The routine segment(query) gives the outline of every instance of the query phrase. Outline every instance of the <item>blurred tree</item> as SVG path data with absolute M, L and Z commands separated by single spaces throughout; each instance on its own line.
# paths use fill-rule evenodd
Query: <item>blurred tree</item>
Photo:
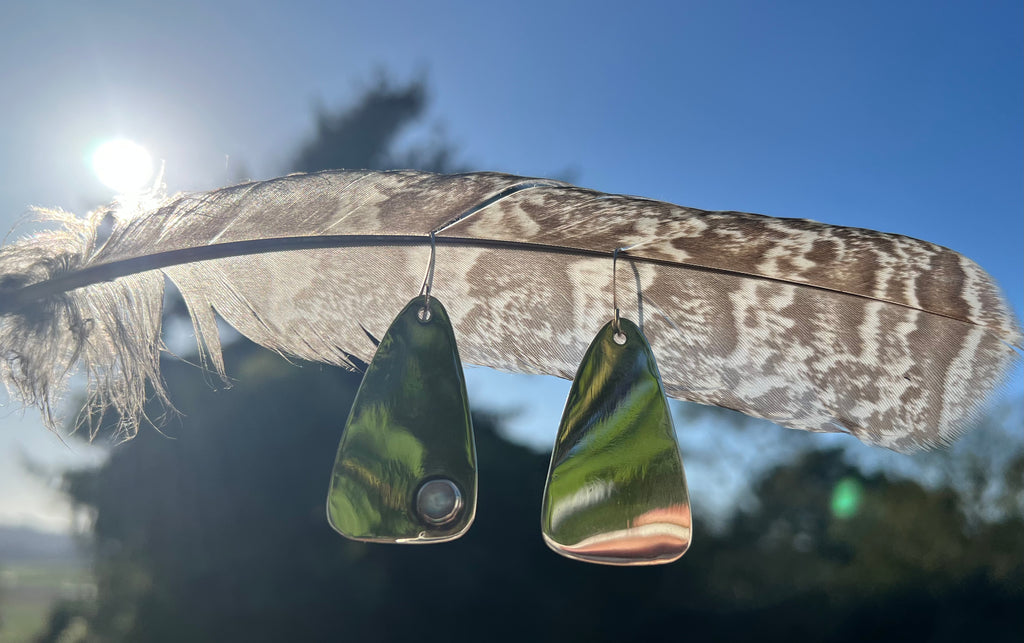
M 316 114 L 316 135 L 301 145 L 289 171 L 310 172 L 328 169 L 416 169 L 438 172 L 456 171 L 454 146 L 442 137 L 440 126 L 435 125 L 433 141 L 399 150 L 395 148 L 395 141 L 410 127 L 423 118 L 428 102 L 428 94 L 425 83 L 420 80 L 398 88 L 384 76 L 380 76 L 356 104 L 348 109 L 336 112 L 327 112 L 319 107 Z
M 164 429 L 173 439 L 149 430 L 116 449 L 101 469 L 67 473 L 64 488 L 75 503 L 92 511 L 97 600 L 59 605 L 40 641 L 213 641 L 556 640 L 619 641 L 661 637 L 725 640 L 960 640 L 966 637 L 1016 641 L 1024 580 L 1020 542 L 1020 479 L 1006 479 L 1007 504 L 1017 497 L 1017 511 L 988 522 L 967 520 L 961 498 L 947 487 L 928 489 L 915 483 L 863 476 L 836 451 L 810 452 L 768 471 L 757 485 L 758 508 L 735 517 L 720 534 L 698 532 L 691 553 L 672 566 L 622 570 L 564 560 L 544 548 L 539 533 L 539 505 L 548 458 L 502 439 L 499 417 L 475 415 L 480 471 L 478 518 L 466 537 L 450 544 L 418 547 L 368 545 L 343 540 L 324 519 L 327 482 L 341 430 L 360 375 L 317 365 L 289 363 L 242 340 L 228 346 L 225 359 L 237 386 L 214 392 L 192 366 L 170 361 L 163 366 L 167 386 L 183 417 Z M 422 82 L 396 88 L 383 80 L 347 111 L 318 115 L 317 136 L 301 147 L 294 168 L 411 166 L 417 158 L 426 169 L 451 170 L 451 148 L 445 145 L 402 152 L 393 149 L 399 132 L 422 115 L 426 102 Z M 1024 460 L 1011 473 L 1019 477 Z
M 241 342 L 228 348 L 228 363 L 240 384 L 220 393 L 196 382 L 194 367 L 171 361 L 165 373 L 186 418 L 170 440 L 150 430 L 117 449 L 103 469 L 67 475 L 67 490 L 76 501 L 94 509 L 99 600 L 92 606 L 79 606 L 89 623 L 87 641 L 471 640 L 624 640 L 659 636 L 682 629 L 699 639 L 748 640 L 754 631 L 761 640 L 815 639 L 954 640 L 983 632 L 988 640 L 1010 639 L 1018 625 L 1024 575 L 1020 554 L 1021 516 L 970 530 L 953 492 L 861 475 L 834 451 L 807 453 L 801 460 L 775 468 L 758 484 L 759 509 L 737 517 L 722 535 L 699 535 L 692 552 L 673 566 L 626 570 L 585 565 L 559 558 L 542 546 L 536 518 L 548 458 L 502 440 L 496 418 L 476 415 L 482 496 L 477 521 L 467 536 L 451 544 L 422 547 L 376 546 L 345 541 L 329 528 L 324 517 L 325 488 L 341 426 L 359 376 L 311 365 L 300 368 Z M 836 512 L 835 493 L 850 481 L 862 490 L 858 505 Z M 74 614 L 66 608 L 53 615 L 70 624 Z

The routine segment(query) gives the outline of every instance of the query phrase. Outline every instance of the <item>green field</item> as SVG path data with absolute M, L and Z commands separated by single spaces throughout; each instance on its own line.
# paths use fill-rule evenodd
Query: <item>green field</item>
M 4 566 L 0 571 L 0 643 L 24 643 L 32 641 L 45 624 L 51 605 L 58 600 L 88 599 L 94 596 L 95 588 L 89 568 L 83 564 L 65 563 L 22 563 Z

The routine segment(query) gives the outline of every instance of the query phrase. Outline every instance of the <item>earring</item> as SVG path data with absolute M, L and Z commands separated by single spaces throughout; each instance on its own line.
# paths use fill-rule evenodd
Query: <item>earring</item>
M 652 350 L 640 329 L 628 319 L 620 319 L 615 294 L 615 266 L 619 250 L 613 254 L 613 319 L 601 329 L 587 350 L 574 379 L 563 414 L 552 455 L 542 506 L 542 534 L 547 545 L 559 554 L 576 560 L 613 565 L 646 565 L 672 562 L 683 555 L 691 543 L 691 515 L 687 485 L 670 411 Z
M 333 468 L 327 503 L 328 522 L 345 537 L 362 541 L 398 543 L 428 543 L 455 540 L 467 531 L 475 517 L 477 488 L 476 451 L 464 377 L 451 322 L 441 302 L 430 294 L 434 270 L 435 242 L 431 232 L 431 256 L 421 293 L 405 306 L 384 335 L 358 389 L 346 423 Z

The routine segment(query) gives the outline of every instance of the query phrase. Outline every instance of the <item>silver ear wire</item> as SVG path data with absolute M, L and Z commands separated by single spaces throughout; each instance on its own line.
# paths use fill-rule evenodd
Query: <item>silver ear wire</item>
M 427 297 L 428 303 L 430 295 L 434 273 L 436 252 L 435 233 L 431 231 L 429 237 L 431 251 L 428 265 L 421 288 L 420 295 Z
M 619 247 L 614 250 L 613 255 L 613 317 L 612 326 L 614 330 L 613 340 L 618 344 L 625 344 L 626 336 L 621 330 L 620 321 L 620 313 L 617 301 L 617 259 L 620 252 L 629 249 L 624 247 Z
M 429 236 L 431 252 L 427 268 L 421 288 L 420 295 L 425 297 L 424 305 L 417 317 L 424 323 L 430 321 L 430 296 L 434 274 L 436 253 L 435 233 L 432 231 Z

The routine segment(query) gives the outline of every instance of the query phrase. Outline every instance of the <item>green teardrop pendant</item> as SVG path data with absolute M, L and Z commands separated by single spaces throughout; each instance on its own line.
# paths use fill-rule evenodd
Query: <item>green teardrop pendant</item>
M 542 531 L 546 544 L 559 554 L 582 561 L 613 565 L 646 565 L 672 562 L 683 555 L 691 542 L 691 515 L 687 486 L 671 416 L 653 353 L 637 325 L 622 318 L 618 335 L 611 321 L 603 327 L 588 349 L 576 375 L 568 397 L 552 455 L 542 509 Z
M 414 297 L 395 319 L 381 341 L 354 400 L 337 453 L 327 501 L 328 518 L 333 528 L 348 538 L 364 541 L 404 543 L 443 542 L 457 538 L 467 531 L 475 516 L 477 488 L 476 454 L 463 372 L 450 319 L 437 297 Z

